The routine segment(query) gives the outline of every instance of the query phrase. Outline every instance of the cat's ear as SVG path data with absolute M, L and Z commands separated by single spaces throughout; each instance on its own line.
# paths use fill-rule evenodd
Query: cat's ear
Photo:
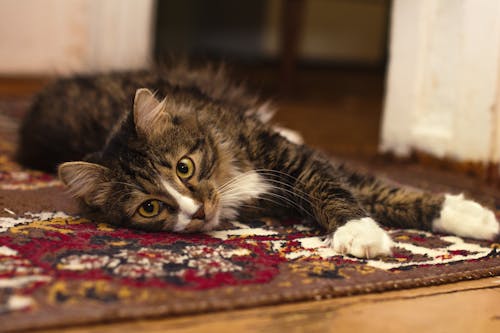
M 162 123 L 169 118 L 165 105 L 165 100 L 161 101 L 158 101 L 150 90 L 145 88 L 141 88 L 136 91 L 134 102 L 134 121 L 136 128 L 139 133 L 147 134 L 153 132 L 159 123 Z
M 68 187 L 69 191 L 72 195 L 85 201 L 88 205 L 97 206 L 104 204 L 109 193 L 111 184 L 108 180 L 109 169 L 103 166 L 97 164 L 80 161 L 76 162 L 69 162 L 61 164 L 58 168 L 59 179 Z

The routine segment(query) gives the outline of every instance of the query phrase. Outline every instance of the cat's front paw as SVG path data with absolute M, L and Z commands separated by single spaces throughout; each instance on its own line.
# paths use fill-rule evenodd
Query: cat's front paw
M 500 229 L 500 225 L 492 211 L 471 200 L 464 199 L 463 194 L 457 195 L 449 195 L 447 194 L 439 217 L 433 221 L 433 230 L 439 232 L 450 233 L 458 236 L 478 239 L 493 240 L 498 236 Z
M 372 258 L 380 256 L 387 256 L 392 255 L 391 247 L 393 243 L 388 233 L 381 228 L 373 219 L 369 217 L 351 220 L 344 225 L 340 227 L 333 233 L 327 236 L 326 243 L 330 246 L 337 252 L 343 254 L 349 254 L 361 258 Z

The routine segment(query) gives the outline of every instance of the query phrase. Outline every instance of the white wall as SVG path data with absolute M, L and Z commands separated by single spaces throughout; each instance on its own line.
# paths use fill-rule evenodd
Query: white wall
M 0 74 L 62 74 L 117 69 L 131 69 L 144 67 L 148 63 L 152 48 L 153 18 L 155 0 L 2 0 L 0 4 Z
M 391 151 L 399 155 L 408 155 L 414 148 L 441 158 L 450 158 L 462 161 L 498 162 L 500 158 L 499 90 L 500 32 L 500 0 L 394 0 L 391 25 L 389 64 L 385 105 L 381 137 L 381 151 Z

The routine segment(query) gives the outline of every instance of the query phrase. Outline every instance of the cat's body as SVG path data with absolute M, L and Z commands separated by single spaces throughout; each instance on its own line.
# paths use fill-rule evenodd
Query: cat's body
M 221 72 L 207 69 L 196 71 L 178 68 L 147 73 L 119 74 L 62 80 L 45 90 L 35 102 L 22 127 L 19 157 L 22 162 L 33 167 L 52 170 L 60 163 L 85 158 L 85 162 L 64 163 L 59 168 L 59 175 L 72 194 L 81 199 L 84 208 L 95 219 L 130 227 L 181 232 L 195 232 L 217 228 L 223 220 L 236 218 L 244 213 L 254 216 L 297 216 L 315 220 L 327 230 L 329 243 L 338 251 L 361 257 L 389 255 L 392 242 L 387 234 L 375 221 L 385 226 L 434 230 L 482 239 L 492 239 L 498 235 L 499 226 L 492 212 L 463 197 L 412 192 L 385 184 L 379 180 L 353 172 L 343 166 L 332 163 L 329 158 L 305 145 L 295 142 L 285 133 L 268 123 L 272 113 L 267 105 L 241 87 L 232 85 Z M 161 102 L 148 89 L 155 91 Z

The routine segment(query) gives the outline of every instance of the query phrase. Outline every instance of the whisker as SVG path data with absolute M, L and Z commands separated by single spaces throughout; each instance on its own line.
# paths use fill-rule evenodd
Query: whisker
M 313 218 L 315 218 L 315 216 L 305 208 L 301 205 L 297 203 L 289 198 L 275 193 L 266 193 L 266 195 L 259 199 L 266 200 L 268 200 L 277 204 L 281 203 L 279 202 L 273 201 L 266 197 L 268 195 L 275 198 L 280 199 L 301 211 L 309 216 Z
M 225 183 L 218 187 L 219 192 L 220 191 L 236 182 L 240 181 L 245 178 L 248 177 L 254 177 L 255 173 L 254 169 L 249 171 L 245 172 L 234 177 L 229 180 Z
M 281 171 L 269 169 L 256 169 L 255 171 L 263 175 L 270 176 L 268 175 L 275 176 L 284 176 L 296 183 L 298 183 L 302 185 L 306 185 L 305 184 L 304 182 L 299 180 L 298 178 Z M 302 190 L 298 189 L 292 185 L 285 182 L 280 182 L 284 185 L 295 188 L 293 189 L 309 197 L 310 197 L 310 195 Z M 266 178 L 266 180 L 272 180 L 278 182 L 278 180 L 271 178 Z
M 217 188 L 220 192 L 224 192 L 227 188 L 240 181 L 242 181 L 247 177 L 254 177 L 255 174 L 255 170 L 252 170 L 236 176 L 231 179 Z M 264 179 L 268 181 L 272 181 L 288 187 L 293 188 L 298 192 L 302 193 L 304 195 L 309 195 L 299 189 L 298 189 L 287 183 L 280 181 L 276 179 L 264 177 Z M 259 173 L 257 174 L 261 175 L 265 175 L 267 174 Z M 288 177 L 295 178 L 291 176 L 290 176 Z M 287 174 L 282 173 L 285 175 Z
M 311 212 L 298 203 L 286 196 L 271 192 L 267 192 L 263 196 L 259 196 L 259 199 L 273 203 L 280 206 L 286 203 L 313 218 L 314 220 L 315 216 Z M 226 204 L 230 204 L 233 198 L 238 198 L 240 194 L 245 191 L 240 191 L 237 189 L 231 189 L 221 196 L 221 203 Z M 235 201 L 234 205 L 240 206 L 242 204 Z M 270 198 L 278 199 L 279 200 L 274 200 Z M 295 194 L 291 190 L 290 193 Z
M 255 172 L 264 177 L 270 188 L 269 191 L 266 191 L 267 197 L 260 197 L 263 199 L 278 205 L 285 203 L 303 212 L 314 219 L 314 217 L 304 206 L 287 196 L 275 193 L 272 191 L 280 192 L 291 195 L 291 197 L 303 202 L 307 203 L 310 207 L 314 207 L 313 198 L 307 193 L 286 182 L 271 177 L 273 176 L 282 178 L 285 177 L 297 183 L 301 183 L 297 178 L 280 171 L 268 169 L 256 169 L 241 174 L 234 177 L 219 187 L 219 192 L 224 200 L 220 200 L 227 204 L 235 200 L 234 205 L 240 205 L 243 203 L 237 202 L 238 195 L 250 194 L 243 189 L 235 188 L 239 181 L 240 182 L 244 181 L 246 177 L 254 177 Z M 272 197 L 280 201 L 269 199 Z
M 314 214 L 301 203 L 305 203 L 311 208 L 315 207 L 314 201 L 310 194 L 289 183 L 290 182 L 297 184 L 305 184 L 295 177 L 281 171 L 269 169 L 255 169 L 237 175 L 218 187 L 219 194 L 221 195 L 221 204 L 230 207 L 242 207 L 246 206 L 252 208 L 261 208 L 245 204 L 238 200 L 241 196 L 249 195 L 253 195 L 254 191 L 246 191 L 245 188 L 238 188 L 238 183 L 243 183 L 248 177 L 255 177 L 255 173 L 263 177 L 268 186 L 267 190 L 262 195 L 258 195 L 259 199 L 278 205 L 288 205 L 298 210 L 311 218 L 315 219 Z
M 279 184 L 285 186 L 285 188 L 282 187 L 278 187 L 274 185 L 271 185 L 273 188 L 281 190 L 289 193 L 304 200 L 312 206 L 313 206 L 313 203 L 309 199 L 311 196 L 307 193 L 296 188 L 293 185 L 273 179 L 266 179 L 267 181 Z
M 260 174 L 264 174 L 264 173 L 273 175 L 282 176 L 299 183 L 301 184 L 305 184 L 297 178 L 285 172 L 277 170 L 269 169 L 257 169 L 254 171 Z

